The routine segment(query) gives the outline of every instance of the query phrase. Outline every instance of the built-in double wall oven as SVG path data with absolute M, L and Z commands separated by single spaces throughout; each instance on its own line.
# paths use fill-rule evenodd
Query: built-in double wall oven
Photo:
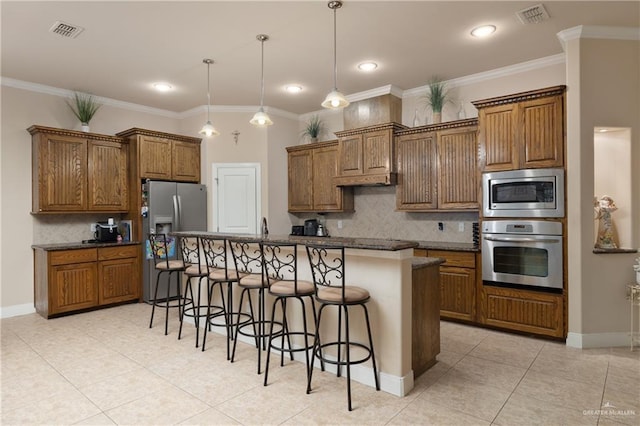
M 484 284 L 557 292 L 561 292 L 563 288 L 563 235 L 562 222 L 553 219 L 564 217 L 564 170 L 560 168 L 551 169 L 533 169 L 485 173 L 482 180 L 483 201 L 482 242 L 482 276 Z

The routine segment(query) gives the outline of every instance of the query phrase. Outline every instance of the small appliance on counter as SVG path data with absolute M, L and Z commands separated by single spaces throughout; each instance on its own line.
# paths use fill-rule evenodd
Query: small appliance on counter
M 323 224 L 318 224 L 316 235 L 316 236 L 321 237 L 327 237 L 329 236 L 327 231 Z
M 94 236 L 96 242 L 102 242 L 100 243 L 109 242 L 116 242 L 118 235 L 118 226 L 112 219 L 107 222 L 96 222 L 96 230 Z
M 296 236 L 303 236 L 304 234 L 304 226 L 298 225 L 294 225 L 292 226 L 291 235 Z
M 304 235 L 307 236 L 316 236 L 318 231 L 318 223 L 317 219 L 306 219 L 304 225 Z

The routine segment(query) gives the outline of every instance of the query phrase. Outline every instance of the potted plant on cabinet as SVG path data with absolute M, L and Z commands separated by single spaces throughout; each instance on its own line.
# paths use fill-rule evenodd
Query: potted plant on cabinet
M 316 115 L 310 116 L 310 118 L 305 127 L 301 133 L 301 137 L 308 138 L 310 142 L 317 142 L 319 137 L 325 130 L 325 125 L 323 121 Z
M 429 91 L 426 96 L 426 102 L 433 112 L 433 123 L 436 124 L 441 122 L 442 118 L 442 109 L 447 102 L 449 102 L 448 90 L 446 87 L 446 83 L 437 77 L 433 77 L 428 84 L 429 88 Z
M 67 101 L 67 103 L 71 110 L 81 123 L 81 129 L 85 132 L 89 132 L 89 122 L 102 105 L 96 102 L 93 96 L 88 94 L 76 92 L 75 91 L 73 104 Z

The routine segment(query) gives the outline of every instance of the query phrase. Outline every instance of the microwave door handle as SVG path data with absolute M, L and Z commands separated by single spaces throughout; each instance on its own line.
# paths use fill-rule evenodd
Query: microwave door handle
M 497 238 L 499 237 L 493 237 L 485 236 L 484 239 L 488 241 L 503 242 L 521 242 L 525 243 L 530 242 L 558 243 L 562 240 L 555 238 L 515 238 L 503 237 Z

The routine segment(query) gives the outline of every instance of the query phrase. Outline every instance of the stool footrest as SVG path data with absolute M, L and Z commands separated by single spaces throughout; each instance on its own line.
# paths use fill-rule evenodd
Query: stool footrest
M 283 333 L 282 331 L 278 333 L 274 333 L 271 339 L 271 343 L 270 347 L 279 351 L 288 352 L 302 352 L 307 351 L 313 348 L 313 341 L 315 337 L 315 333 L 295 332 Z M 297 348 L 284 348 L 284 341 L 289 338 L 293 336 L 306 336 L 311 340 L 309 346 L 304 346 Z M 276 341 L 277 337 L 281 339 L 281 346 L 276 346 Z
M 361 343 L 355 342 L 350 342 L 348 347 L 357 347 L 366 351 L 367 355 L 365 357 L 357 359 L 350 359 L 348 364 L 346 360 L 346 356 L 340 358 L 335 360 L 322 355 L 323 350 L 329 347 L 336 347 L 339 345 L 343 347 L 347 346 L 346 342 L 330 342 L 321 344 L 316 350 L 315 356 L 327 363 L 334 365 L 343 366 L 349 364 L 358 364 L 363 363 L 371 359 L 372 350 L 367 346 Z

